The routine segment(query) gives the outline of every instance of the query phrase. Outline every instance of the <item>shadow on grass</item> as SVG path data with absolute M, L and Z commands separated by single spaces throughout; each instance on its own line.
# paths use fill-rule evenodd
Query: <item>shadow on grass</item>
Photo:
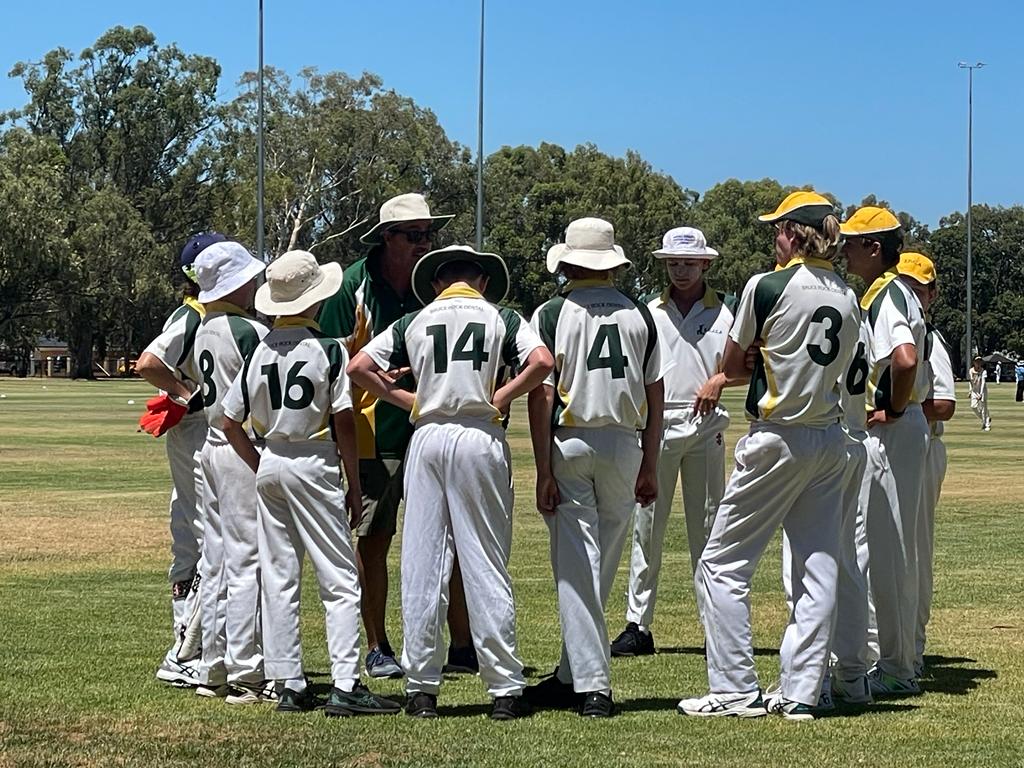
M 955 695 L 966 695 L 978 687 L 982 681 L 998 677 L 998 673 L 991 669 L 963 666 L 969 664 L 977 664 L 976 659 L 965 657 L 924 656 L 925 669 L 920 686 L 927 692 Z
M 678 646 L 676 647 L 660 647 L 656 649 L 656 654 L 686 654 L 704 656 L 706 651 L 703 647 L 693 646 Z M 779 656 L 779 651 L 775 648 L 756 647 L 754 650 L 754 656 Z

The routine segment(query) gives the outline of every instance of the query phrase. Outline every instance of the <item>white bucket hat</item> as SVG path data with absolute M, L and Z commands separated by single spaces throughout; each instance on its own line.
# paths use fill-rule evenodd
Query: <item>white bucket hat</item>
M 407 193 L 389 199 L 380 207 L 379 222 L 372 228 L 360 237 L 360 241 L 367 244 L 373 244 L 382 242 L 382 232 L 398 223 L 414 221 L 427 220 L 432 221 L 431 228 L 435 230 L 442 229 L 455 215 L 431 215 L 429 207 L 424 196 L 417 193 Z
M 587 217 L 571 221 L 566 230 L 565 242 L 556 245 L 549 249 L 546 259 L 548 271 L 556 273 L 560 264 L 564 263 L 599 271 L 611 269 L 631 263 L 620 246 L 614 243 L 614 229 L 611 223 L 599 218 Z
M 666 232 L 663 238 L 662 248 L 653 252 L 654 256 L 660 259 L 683 258 L 694 258 L 710 260 L 719 255 L 718 251 L 707 246 L 705 235 L 701 230 L 691 227 L 677 227 Z
M 200 290 L 198 300 L 202 303 L 215 301 L 228 295 L 245 285 L 264 271 L 264 263 L 257 259 L 241 244 L 232 241 L 216 242 L 204 249 L 197 257 L 193 265 Z
M 268 316 L 286 316 L 300 313 L 317 303 L 334 295 L 341 286 L 343 271 L 338 263 L 329 263 L 321 267 L 313 254 L 302 250 L 287 251 L 266 268 L 266 283 L 258 289 L 255 299 L 255 309 Z

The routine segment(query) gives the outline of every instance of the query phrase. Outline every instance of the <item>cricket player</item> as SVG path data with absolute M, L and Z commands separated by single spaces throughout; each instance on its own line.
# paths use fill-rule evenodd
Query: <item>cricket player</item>
M 199 564 L 203 535 L 200 454 L 206 439 L 207 424 L 202 412 L 202 398 L 195 396 L 200 376 L 195 368 L 192 353 L 195 336 L 205 310 L 196 297 L 198 292 L 193 265 L 198 254 L 209 245 L 227 240 L 222 234 L 204 231 L 189 239 L 179 256 L 179 264 L 186 278 L 183 303 L 167 318 L 160 335 L 145 348 L 136 365 L 136 372 L 163 393 L 147 402 L 147 412 L 140 420 L 140 427 L 156 437 L 166 433 L 166 449 L 171 475 L 170 523 L 172 560 L 168 575 L 171 589 L 173 643 L 156 672 L 157 680 L 189 688 L 198 684 L 201 637 L 199 633 Z M 191 624 L 193 638 L 185 638 Z
M 311 253 L 293 250 L 276 259 L 266 270 L 267 281 L 255 295 L 256 310 L 278 319 L 247 360 L 223 402 L 225 434 L 234 450 L 255 476 L 259 514 L 259 561 L 262 584 L 264 662 L 266 675 L 278 684 L 278 712 L 308 712 L 319 704 L 308 687 L 303 668 L 300 635 L 300 605 L 302 562 L 308 556 L 315 572 L 324 608 L 333 687 L 323 707 L 326 716 L 398 713 L 401 705 L 373 694 L 359 680 L 359 586 L 350 526 L 362 513 L 350 387 L 346 373 L 347 355 L 340 341 L 322 335 L 314 319 L 322 301 L 339 290 L 343 272 L 336 262 L 321 268 Z M 265 440 L 263 452 L 257 450 L 242 424 L 248 419 L 257 438 Z M 348 482 L 348 493 L 343 492 L 339 470 L 339 454 Z
M 656 324 L 663 357 L 677 362 L 664 379 L 664 432 L 658 464 L 658 491 L 656 504 L 638 508 L 634 522 L 625 629 L 611 644 L 611 656 L 634 656 L 654 653 L 652 625 L 666 528 L 678 481 L 682 481 L 683 506 L 691 564 L 691 578 L 707 539 L 725 484 L 723 433 L 729 425 L 729 414 L 720 406 L 704 416 L 697 414 L 694 407 L 697 389 L 721 370 L 722 357 L 736 304 L 735 298 L 716 292 L 707 285 L 704 276 L 719 252 L 707 246 L 704 233 L 692 227 L 678 227 L 664 234 L 662 248 L 652 254 L 664 262 L 670 284 L 663 294 L 647 304 Z
M 922 408 L 931 430 L 926 459 L 917 529 L 919 595 L 915 641 L 915 678 L 920 678 L 924 672 L 924 653 L 933 592 L 933 568 L 935 512 L 947 466 L 946 448 L 942 439 L 944 423 L 954 416 L 956 405 L 953 370 L 946 341 L 934 326 L 927 324 L 926 363 L 930 386 Z M 935 269 L 932 261 L 922 254 L 913 252 L 903 252 L 897 269 L 901 278 L 920 300 L 925 317 L 938 294 Z
M 982 430 L 988 432 L 991 428 L 991 417 L 987 403 L 987 382 L 988 374 L 981 357 L 975 357 L 972 364 L 969 374 L 971 409 L 980 420 L 982 424 Z
M 736 468 L 728 483 L 694 578 L 705 633 L 710 694 L 679 701 L 678 712 L 693 716 L 759 717 L 771 711 L 793 720 L 813 719 L 829 660 L 829 645 L 836 593 L 846 440 L 841 424 L 839 377 L 847 372 L 857 348 L 859 317 L 855 296 L 831 268 L 839 240 L 839 224 L 829 200 L 813 192 L 802 191 L 789 194 L 774 212 L 758 218 L 775 226 L 776 271 L 753 276 L 744 289 L 724 353 L 723 377 L 711 379 L 697 394 L 698 411 L 705 414 L 718 404 L 723 387 L 750 382 L 746 404 L 752 427 L 736 446 Z M 793 610 L 780 648 L 781 682 L 776 692 L 763 700 L 754 666 L 749 597 L 751 582 L 759 559 L 781 524 L 792 549 Z M 752 375 L 745 365 L 746 350 L 761 342 Z
M 408 411 L 415 426 L 405 472 L 405 509 L 401 564 L 404 643 L 402 662 L 407 677 L 407 714 L 418 717 L 435 717 L 444 659 L 443 620 L 448 608 L 448 585 L 457 549 L 464 571 L 466 598 L 473 619 L 471 626 L 481 677 L 493 699 L 492 719 L 507 720 L 530 715 L 530 706 L 522 696 L 526 681 L 516 646 L 514 601 L 508 567 L 512 536 L 512 495 L 510 455 L 501 421 L 513 400 L 540 385 L 554 365 L 544 344 L 516 312 L 495 306 L 507 294 L 509 279 L 505 262 L 495 254 L 478 252 L 467 246 L 453 246 L 428 253 L 414 267 L 411 286 L 425 308 L 398 321 L 364 347 L 349 366 L 354 382 L 372 394 Z M 417 385 L 414 395 L 380 374 L 409 366 Z M 514 366 L 520 373 L 496 390 L 500 366 Z
M 561 659 L 553 677 L 527 689 L 532 704 L 548 707 L 578 707 L 583 717 L 610 717 L 614 712 L 610 674 L 610 651 L 604 611 L 636 503 L 651 504 L 657 495 L 657 461 L 662 436 L 663 380 L 669 360 L 664 367 L 657 329 L 649 308 L 620 293 L 611 282 L 616 270 L 631 263 L 615 243 L 613 225 L 598 218 L 582 218 L 568 224 L 565 242 L 548 250 L 547 268 L 568 280 L 560 295 L 537 308 L 531 323 L 555 358 L 555 369 L 542 386 L 529 394 L 529 414 L 537 473 L 537 505 L 549 528 L 552 566 L 557 589 L 563 643 Z
M 868 424 L 865 513 L 870 582 L 877 622 L 879 659 L 868 677 L 873 695 L 915 695 L 921 691 L 914 675 L 915 637 L 918 607 L 917 527 L 929 429 L 921 405 L 928 388 L 925 355 L 926 328 L 919 300 L 898 276 L 897 268 L 903 235 L 898 219 L 886 209 L 870 206 L 859 209 L 841 226 L 849 272 L 863 278 L 869 287 L 860 301 L 867 333 L 869 374 L 867 392 Z
M 228 443 L 223 428 L 223 402 L 228 389 L 268 329 L 250 316 L 258 277 L 265 266 L 237 242 L 210 244 L 194 261 L 201 301 L 207 312 L 195 336 L 194 354 L 200 378 L 208 432 L 201 458 L 203 486 L 204 536 L 201 569 L 202 628 L 203 632 L 202 681 L 196 694 L 207 697 L 226 697 L 230 704 L 248 704 L 270 697 L 273 688 L 265 685 L 258 607 L 260 599 L 257 541 L 256 487 L 252 471 Z
M 371 339 L 406 314 L 423 308 L 411 287 L 412 270 L 419 259 L 431 250 L 437 232 L 455 217 L 451 214 L 433 215 L 424 197 L 413 192 L 388 199 L 380 208 L 378 223 L 359 239 L 371 247 L 369 254 L 346 269 L 341 288 L 323 304 L 319 319 L 324 334 L 344 340 L 351 359 Z M 354 395 L 364 512 L 355 532 L 358 537 L 356 551 L 362 589 L 361 611 L 367 640 L 366 670 L 371 677 L 401 677 L 403 673 L 388 639 L 385 623 L 388 582 L 387 554 L 397 527 L 398 508 L 402 499 L 404 459 L 413 428 L 405 411 L 358 388 Z M 460 571 L 457 558 L 451 584 L 449 622 L 451 637 L 448 671 L 475 672 L 479 669 L 472 642 Z M 400 384 L 411 391 L 412 382 L 407 375 Z

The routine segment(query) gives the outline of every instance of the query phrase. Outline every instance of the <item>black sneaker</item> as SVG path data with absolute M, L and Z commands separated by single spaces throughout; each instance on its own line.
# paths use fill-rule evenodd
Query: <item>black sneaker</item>
M 443 672 L 449 673 L 479 674 L 479 664 L 474 645 L 464 647 L 457 647 L 450 645 L 448 651 L 447 662 L 443 668 Z
M 290 713 L 311 711 L 317 708 L 321 703 L 313 694 L 309 688 L 299 692 L 286 688 L 281 691 L 279 696 L 276 711 Z
M 523 694 L 528 703 L 537 708 L 562 709 L 577 709 L 583 704 L 583 695 L 575 692 L 572 684 L 563 683 L 557 679 L 557 671 L 535 685 L 526 687 Z
M 438 717 L 436 705 L 437 699 L 436 695 L 430 694 L 423 692 L 418 692 L 413 694 L 408 700 L 405 708 L 406 714 L 413 717 L 426 718 L 434 718 Z
M 643 632 L 635 622 L 629 622 L 624 630 L 610 645 L 611 657 L 630 657 L 655 654 L 655 650 L 652 632 Z
M 586 694 L 583 705 L 580 712 L 581 716 L 591 718 L 604 718 L 611 717 L 614 713 L 615 708 L 611 696 L 598 692 L 591 692 Z
M 514 696 L 502 696 L 494 699 L 491 717 L 492 720 L 504 721 L 531 716 L 534 710 L 524 696 L 512 697 Z
M 401 705 L 391 700 L 373 694 L 365 685 L 357 683 L 352 692 L 346 692 L 334 686 L 324 706 L 325 715 L 329 717 L 336 717 L 367 714 L 395 714 L 401 711 Z

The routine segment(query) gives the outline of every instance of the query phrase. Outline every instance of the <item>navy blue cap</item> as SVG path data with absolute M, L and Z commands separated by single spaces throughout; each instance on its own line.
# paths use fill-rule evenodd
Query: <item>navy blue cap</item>
M 202 232 L 192 236 L 185 245 L 180 256 L 180 266 L 185 267 L 190 267 L 201 252 L 214 243 L 228 241 L 227 237 L 219 233 L 210 231 L 211 232 Z

